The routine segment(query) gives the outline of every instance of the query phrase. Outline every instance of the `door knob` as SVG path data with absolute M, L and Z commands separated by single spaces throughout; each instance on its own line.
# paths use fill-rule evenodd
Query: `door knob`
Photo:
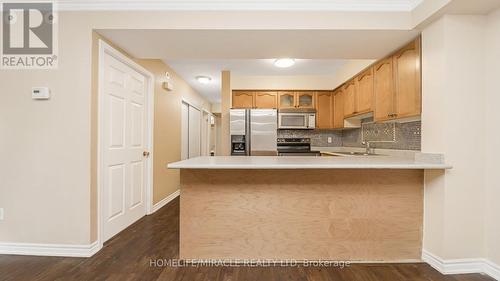
M 145 157 L 149 157 L 150 153 L 151 152 L 145 151 L 143 153 L 144 158 Z

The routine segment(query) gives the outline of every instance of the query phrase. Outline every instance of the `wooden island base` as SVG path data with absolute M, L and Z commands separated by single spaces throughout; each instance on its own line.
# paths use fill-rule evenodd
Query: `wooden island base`
M 380 261 L 398 261 L 421 260 L 423 213 L 423 170 L 359 169 L 257 170 L 187 169 L 181 169 L 180 222 L 180 259 L 266 259 Z

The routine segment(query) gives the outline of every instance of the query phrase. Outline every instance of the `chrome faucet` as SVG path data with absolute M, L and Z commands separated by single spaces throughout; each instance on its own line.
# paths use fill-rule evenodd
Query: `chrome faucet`
M 368 141 L 363 141 L 362 144 L 365 145 L 366 151 L 365 153 L 368 154 L 372 154 L 372 148 L 370 146 L 370 142 Z

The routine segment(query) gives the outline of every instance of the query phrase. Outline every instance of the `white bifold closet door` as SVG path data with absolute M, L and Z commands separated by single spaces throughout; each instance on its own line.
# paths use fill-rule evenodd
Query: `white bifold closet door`
M 201 111 L 194 107 L 189 106 L 189 122 L 188 126 L 189 136 L 189 140 L 188 157 L 190 158 L 197 157 L 201 155 L 201 150 L 200 152 L 201 146 Z
M 208 112 L 204 112 L 202 113 L 201 134 L 201 155 L 204 156 L 209 156 L 210 152 L 210 117 L 211 117 Z

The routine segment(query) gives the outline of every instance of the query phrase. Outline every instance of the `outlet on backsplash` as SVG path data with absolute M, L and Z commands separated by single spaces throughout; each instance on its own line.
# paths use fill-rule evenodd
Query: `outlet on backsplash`
M 329 144 L 332 143 L 332 139 L 333 138 L 329 137 L 328 136 L 327 141 Z

